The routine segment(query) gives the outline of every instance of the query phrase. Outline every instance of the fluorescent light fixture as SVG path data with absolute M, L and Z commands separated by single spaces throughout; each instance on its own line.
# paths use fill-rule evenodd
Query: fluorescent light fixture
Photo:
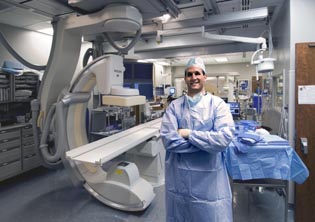
M 170 63 L 164 62 L 165 61 L 161 61 L 160 62 L 156 62 L 154 63 L 162 66 L 170 66 Z
M 207 80 L 216 80 L 216 77 L 207 77 Z
M 137 60 L 137 62 L 142 63 L 148 63 L 150 61 L 144 60 Z
M 223 76 L 211 76 L 209 77 L 208 75 L 207 80 L 213 80 L 224 79 L 227 77 Z
M 137 62 L 144 63 L 151 63 L 156 61 L 156 59 L 138 59 Z
M 163 61 L 159 61 L 156 59 L 138 59 L 137 62 L 142 63 L 152 63 L 163 66 L 170 66 L 170 63 Z
M 229 72 L 228 75 L 231 76 L 238 76 L 241 75 L 237 72 Z
M 165 15 L 161 16 L 162 20 L 161 18 L 162 22 L 164 22 L 164 23 L 169 21 L 171 17 L 170 14 L 163 14 Z
M 227 57 L 215 57 L 214 60 L 219 63 L 228 62 L 228 61 Z
M 53 28 L 45 28 L 37 30 L 39 32 L 50 35 L 53 35 Z

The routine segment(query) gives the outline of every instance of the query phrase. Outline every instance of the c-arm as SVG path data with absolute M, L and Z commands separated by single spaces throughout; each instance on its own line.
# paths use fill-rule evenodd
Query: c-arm
M 54 22 L 54 33 L 52 47 L 48 63 L 45 71 L 37 100 L 32 101 L 32 120 L 36 146 L 40 148 L 39 154 L 42 158 L 45 166 L 53 168 L 63 165 L 69 172 L 75 184 L 83 185 L 90 194 L 105 204 L 122 210 L 131 211 L 144 210 L 151 202 L 155 196 L 152 185 L 147 181 L 140 177 L 137 166 L 130 162 L 116 162 L 106 171 L 101 167 L 104 163 L 135 147 L 140 150 L 141 155 L 155 159 L 160 154 L 155 150 L 159 150 L 162 145 L 158 138 L 159 120 L 132 128 L 121 133 L 89 144 L 86 128 L 86 115 L 87 105 L 93 88 L 97 86 L 99 93 L 106 94 L 116 91 L 121 92 L 119 86 L 109 90 L 106 76 L 113 76 L 115 83 L 123 78 L 123 58 L 118 55 L 105 55 L 97 58 L 87 65 L 70 85 L 77 65 L 81 46 L 81 40 L 83 35 L 115 31 L 136 32 L 136 39 L 141 31 L 142 17 L 139 11 L 134 6 L 114 4 L 108 6 L 101 11 L 91 15 L 77 16 L 73 15 L 66 18 L 60 18 Z M 129 105 L 137 105 L 145 102 L 145 98 L 141 96 L 129 97 Z M 121 23 L 122 19 L 126 22 L 128 28 L 113 30 L 113 23 L 117 18 Z M 120 145 L 121 138 L 137 138 L 130 146 Z M 88 156 L 94 155 L 91 161 L 84 159 L 80 160 L 79 152 L 84 154 L 92 150 Z M 96 151 L 99 147 L 103 148 Z

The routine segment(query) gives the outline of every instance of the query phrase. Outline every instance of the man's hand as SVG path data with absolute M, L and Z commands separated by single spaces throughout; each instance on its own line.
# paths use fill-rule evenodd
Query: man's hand
M 189 129 L 178 129 L 178 131 L 179 135 L 183 137 L 184 138 L 188 138 L 188 137 L 191 132 L 191 130 Z

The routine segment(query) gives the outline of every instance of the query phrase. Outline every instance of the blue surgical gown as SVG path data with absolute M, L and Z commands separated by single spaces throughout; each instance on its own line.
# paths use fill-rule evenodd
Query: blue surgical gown
M 232 215 L 232 195 L 228 176 L 223 157 L 223 153 L 227 148 L 233 137 L 234 129 L 234 122 L 228 106 L 222 99 L 208 93 L 192 108 L 188 103 L 187 98 L 183 96 L 172 102 L 166 110 L 163 117 L 160 132 L 161 137 L 166 150 L 165 168 L 166 212 L 167 222 L 230 222 L 233 220 Z M 192 129 L 188 139 L 184 139 L 178 134 L 177 130 L 182 128 Z

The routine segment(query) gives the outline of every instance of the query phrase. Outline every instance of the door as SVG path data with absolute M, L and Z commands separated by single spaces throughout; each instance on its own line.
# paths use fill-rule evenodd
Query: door
M 303 86 L 307 86 L 308 92 L 314 92 L 315 84 L 315 43 L 298 43 L 296 46 L 296 73 L 295 114 L 296 134 L 295 143 L 296 151 L 311 173 L 309 177 L 302 185 L 296 185 L 295 196 L 295 222 L 310 222 L 315 221 L 315 155 L 315 106 L 314 102 L 315 98 L 315 93 L 311 93 L 307 94 L 306 101 L 302 102 L 302 97 L 298 90 Z M 304 154 L 301 150 L 302 145 L 300 140 L 301 136 L 307 139 L 308 147 L 308 153 Z M 299 100 L 299 94 L 300 96 L 300 103 Z

